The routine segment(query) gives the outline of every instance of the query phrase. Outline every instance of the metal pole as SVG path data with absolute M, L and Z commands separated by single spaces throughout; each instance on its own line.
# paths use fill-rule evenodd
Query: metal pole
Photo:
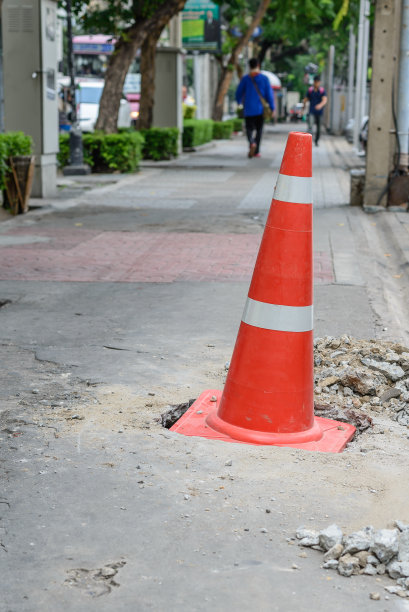
M 361 122 L 362 122 L 364 116 L 367 115 L 367 106 L 366 102 L 367 90 L 368 57 L 369 49 L 369 31 L 370 25 L 369 21 L 370 11 L 370 5 L 369 0 L 365 0 L 365 6 L 363 36 L 362 66 L 362 74 L 361 97 L 361 112 L 360 110 Z
M 73 57 L 72 30 L 72 13 L 71 0 L 66 0 L 65 4 L 67 16 L 68 70 L 70 81 L 71 107 L 71 126 L 69 143 L 70 149 L 70 163 L 63 170 L 64 175 L 85 175 L 90 173 L 90 167 L 83 162 L 83 150 L 82 135 L 79 124 L 77 115 L 76 102 L 75 71 Z
M 353 143 L 354 149 L 359 150 L 359 135 L 361 120 L 360 112 L 361 104 L 362 74 L 363 42 L 364 44 L 364 24 L 365 4 L 366 0 L 360 0 L 360 9 L 358 31 L 358 45 L 357 60 L 356 85 L 354 111 L 354 120 Z
M 334 127 L 333 123 L 334 117 L 333 118 L 334 112 L 334 68 L 335 52 L 335 48 L 332 44 L 329 49 L 328 56 L 328 83 L 327 90 L 329 97 L 328 127 L 330 132 L 333 133 L 334 131 Z
M 408 77 L 409 73 L 409 4 L 408 0 L 404 0 L 402 4 L 401 32 L 400 53 L 398 93 L 398 110 L 397 114 L 398 132 L 400 155 L 398 162 L 402 169 L 408 170 L 409 162 L 409 81 Z
M 352 28 L 354 27 L 350 26 L 349 39 L 349 58 L 348 81 L 348 95 L 347 118 L 347 122 L 353 117 L 354 99 L 354 86 L 355 64 L 356 38 Z

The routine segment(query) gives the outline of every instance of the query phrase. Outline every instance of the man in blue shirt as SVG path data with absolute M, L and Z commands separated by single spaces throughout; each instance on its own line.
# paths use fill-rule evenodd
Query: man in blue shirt
M 309 88 L 303 101 L 304 107 L 308 99 L 310 104 L 309 117 L 309 126 L 311 117 L 314 121 L 316 126 L 315 141 L 315 145 L 318 146 L 320 135 L 320 128 L 321 118 L 323 114 L 323 108 L 327 102 L 327 96 L 324 88 L 320 86 L 320 78 L 318 75 L 314 77 L 314 86 Z
M 260 157 L 259 150 L 264 120 L 263 117 L 263 105 L 260 98 L 260 94 L 268 103 L 272 112 L 273 117 L 275 108 L 273 95 L 269 80 L 266 76 L 260 73 L 259 61 L 255 58 L 251 58 L 249 62 L 250 72 L 242 78 L 236 91 L 236 103 L 244 105 L 244 116 L 245 120 L 247 137 L 249 142 L 249 147 L 248 158 Z

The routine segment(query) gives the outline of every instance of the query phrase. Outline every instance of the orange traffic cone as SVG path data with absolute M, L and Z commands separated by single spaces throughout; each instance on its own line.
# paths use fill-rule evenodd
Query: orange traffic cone
M 313 270 L 312 235 L 312 139 L 311 134 L 292 132 L 289 136 L 252 279 L 223 394 L 219 391 L 205 391 L 171 429 L 182 434 L 243 443 L 288 446 L 328 452 L 340 452 L 354 435 L 355 428 L 350 425 L 314 416 L 313 383 Z

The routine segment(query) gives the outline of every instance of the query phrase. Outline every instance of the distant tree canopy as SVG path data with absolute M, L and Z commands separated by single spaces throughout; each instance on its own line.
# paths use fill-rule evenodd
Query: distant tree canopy
M 72 0 L 72 8 L 74 13 L 86 32 L 93 33 L 103 33 L 113 35 L 116 40 L 114 52 L 110 57 L 105 78 L 105 84 L 101 99 L 96 128 L 111 133 L 117 131 L 117 121 L 121 97 L 126 75 L 137 51 L 150 36 L 156 37 L 158 30 L 162 30 L 172 18 L 182 10 L 187 0 L 133 0 L 129 2 L 122 2 L 118 0 L 105 0 L 100 2 L 93 0 Z

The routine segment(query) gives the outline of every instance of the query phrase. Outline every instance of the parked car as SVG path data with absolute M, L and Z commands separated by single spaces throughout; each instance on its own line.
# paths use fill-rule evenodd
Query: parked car
M 93 132 L 99 111 L 99 105 L 104 85 L 104 81 L 100 79 L 78 77 L 76 80 L 76 104 L 77 116 L 80 126 L 81 131 L 86 132 Z M 70 79 L 67 77 L 63 77 L 59 80 L 60 116 L 60 129 L 69 129 L 71 117 L 70 90 Z M 121 99 L 118 117 L 118 127 L 130 127 L 132 122 L 131 111 L 131 105 L 123 94 Z
M 304 111 L 304 107 L 303 103 L 300 102 L 292 106 L 289 111 L 290 121 L 297 122 L 303 119 Z
M 91 80 L 87 81 L 79 81 L 76 98 L 77 106 L 77 114 L 79 121 L 81 131 L 86 132 L 93 132 L 95 128 L 95 124 L 98 117 L 99 109 L 99 104 L 104 85 L 104 80 Z M 118 127 L 131 127 L 131 106 L 125 96 L 122 94 L 118 117 Z

